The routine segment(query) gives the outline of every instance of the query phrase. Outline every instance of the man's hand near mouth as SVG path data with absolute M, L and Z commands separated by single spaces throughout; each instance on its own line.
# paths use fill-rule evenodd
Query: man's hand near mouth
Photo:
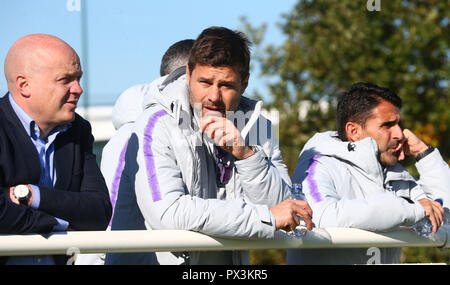
M 429 147 L 413 133 L 408 129 L 404 129 L 403 131 L 405 138 L 404 142 L 403 143 L 399 145 L 398 149 L 396 149 L 396 152 L 399 151 L 398 157 L 399 161 L 404 159 L 406 155 L 411 155 L 415 157 L 419 154 L 426 150 Z

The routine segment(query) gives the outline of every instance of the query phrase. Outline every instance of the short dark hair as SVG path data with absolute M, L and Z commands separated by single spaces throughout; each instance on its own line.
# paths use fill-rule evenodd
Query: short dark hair
M 195 69 L 196 64 L 209 65 L 216 67 L 229 66 L 238 68 L 242 80 L 248 77 L 250 66 L 250 49 L 251 43 L 243 33 L 238 31 L 233 31 L 227 28 L 213 26 L 202 31 L 202 32 L 197 38 L 191 51 L 188 63 L 190 74 Z
M 184 40 L 181 40 L 170 46 L 163 56 L 161 62 L 160 71 L 160 75 L 163 76 L 169 74 L 174 70 L 181 66 L 186 65 L 189 57 L 189 53 L 195 41 L 192 39 L 188 39 Z
M 348 91 L 341 94 L 338 100 L 337 111 L 337 130 L 339 138 L 344 141 L 348 140 L 345 127 L 348 122 L 354 122 L 360 124 L 363 128 L 366 122 L 372 115 L 372 111 L 383 99 L 391 103 L 400 109 L 402 104 L 401 98 L 387 88 L 380 87 L 372 83 L 366 83 L 360 82 L 351 86 Z

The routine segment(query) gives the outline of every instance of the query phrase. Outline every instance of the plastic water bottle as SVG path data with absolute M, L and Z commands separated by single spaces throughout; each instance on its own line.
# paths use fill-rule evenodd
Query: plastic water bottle
M 424 237 L 429 237 L 432 233 L 432 225 L 430 221 L 430 220 L 426 217 L 421 220 L 412 226 L 414 230 L 419 236 Z M 448 208 L 444 208 L 445 212 L 444 211 L 443 221 L 443 225 L 450 224 L 450 215 L 449 210 Z M 436 199 L 435 201 L 440 203 L 442 207 L 443 203 L 442 199 Z
M 299 217 L 300 223 L 300 225 L 296 227 L 293 231 L 287 232 L 288 235 L 294 238 L 303 238 L 306 234 L 308 230 L 307 229 L 306 224 L 303 219 Z M 297 200 L 305 200 L 305 196 L 302 192 L 301 184 L 293 183 L 291 193 L 292 199 Z
M 432 225 L 429 219 L 425 217 L 412 226 L 414 230 L 419 236 L 426 237 L 430 236 L 432 233 Z

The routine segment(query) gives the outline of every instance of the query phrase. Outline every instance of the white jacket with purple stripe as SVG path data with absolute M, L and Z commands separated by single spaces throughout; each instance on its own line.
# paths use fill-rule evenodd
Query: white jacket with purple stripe
M 142 112 L 144 108 L 143 102 L 145 97 L 148 97 L 155 93 L 158 85 L 162 83 L 167 76 L 159 78 L 148 84 L 138 84 L 127 89 L 120 95 L 115 103 L 112 113 L 112 123 L 116 131 L 114 135 L 103 148 L 100 168 L 108 188 L 114 216 L 116 202 L 121 175 L 124 165 L 124 158 L 127 147 L 127 143 L 131 135 L 134 121 Z M 105 254 L 82 254 L 78 255 L 75 264 L 80 265 L 104 265 Z M 110 230 L 112 221 L 112 218 L 107 229 Z
M 351 143 L 338 140 L 336 131 L 315 134 L 306 144 L 301 153 L 292 177 L 292 183 L 300 184 L 308 202 L 313 211 L 313 222 L 318 228 L 335 227 L 350 227 L 373 231 L 386 231 L 399 226 L 412 225 L 424 217 L 424 208 L 416 201 L 422 198 L 443 199 L 445 208 L 450 206 L 450 171 L 448 165 L 442 158 L 437 149 L 416 163 L 416 167 L 420 175 L 420 180 L 416 180 L 399 164 L 384 169 L 378 161 L 378 148 L 376 142 L 371 138 Z M 355 248 L 346 249 L 287 250 L 288 264 L 366 264 L 372 256 L 367 249 Z M 381 263 L 396 263 L 400 262 L 401 249 L 395 248 L 382 248 L 379 255 Z
M 260 115 L 261 103 L 242 97 L 238 110 L 244 112 L 253 111 L 249 117 L 249 122 L 241 133 L 259 149 L 255 154 L 245 160 L 235 161 L 230 154 L 225 158 L 232 166 L 233 171 L 230 181 L 223 187 L 218 186 L 217 179 L 214 146 L 198 130 L 198 119 L 192 114 L 186 82 L 186 77 L 182 76 L 162 89 L 160 93 L 152 98 L 143 114 L 139 117 L 134 126 L 135 137 L 131 139 L 128 149 L 137 151 L 135 182 L 136 197 L 148 229 L 172 229 L 191 230 L 214 236 L 236 238 L 273 238 L 275 231 L 275 223 L 269 208 L 289 197 L 291 184 L 286 167 L 282 162 L 281 152 L 269 121 Z M 247 251 L 220 251 L 218 252 L 192 252 L 185 254 L 162 252 L 156 253 L 158 264 L 249 264 L 249 256 Z M 271 129 L 271 135 L 259 135 L 267 131 Z

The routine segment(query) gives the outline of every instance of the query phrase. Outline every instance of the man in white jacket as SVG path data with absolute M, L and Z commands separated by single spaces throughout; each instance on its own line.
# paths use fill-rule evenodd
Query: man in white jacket
M 101 164 L 101 171 L 104 177 L 109 191 L 111 203 L 113 208 L 113 214 L 107 230 L 145 230 L 144 220 L 137 207 L 134 193 L 129 193 L 124 191 L 120 193 L 121 199 L 118 199 L 119 195 L 118 191 L 120 182 L 121 174 L 124 167 L 124 158 L 130 136 L 132 132 L 132 127 L 135 121 L 144 109 L 144 102 L 157 93 L 159 87 L 173 71 L 172 78 L 185 73 L 185 66 L 188 60 L 189 52 L 193 45 L 194 40 L 190 39 L 186 39 L 177 42 L 171 45 L 164 54 L 161 60 L 160 71 L 161 76 L 152 82 L 147 84 L 140 84 L 130 87 L 121 94 L 115 103 L 112 114 L 112 122 L 116 131 L 114 135 L 103 148 Z M 109 255 L 107 264 L 149 264 L 149 255 L 145 253 L 120 253 Z M 77 256 L 76 265 L 101 265 L 105 263 L 105 254 L 83 254 Z
M 437 231 L 442 221 L 444 211 L 441 205 L 433 200 L 442 199 L 446 208 L 450 205 L 450 171 L 448 165 L 441 156 L 438 150 L 428 146 L 410 131 L 400 127 L 400 117 L 401 99 L 389 90 L 370 83 L 357 83 L 339 98 L 337 110 L 337 132 L 318 133 L 307 142 L 302 151 L 291 181 L 301 187 L 314 213 L 313 222 L 316 227 L 350 227 L 373 231 L 386 231 L 402 225 L 412 225 L 425 217 L 429 218 L 433 226 L 433 232 Z M 288 250 L 287 258 L 288 264 L 366 264 L 371 256 L 366 248 L 345 249 Z M 385 248 L 380 250 L 380 263 L 400 263 L 401 248 Z M 397 162 L 410 155 L 416 158 L 416 167 L 420 175 L 420 180 L 416 180 Z
M 119 187 L 131 187 L 135 190 L 138 204 L 144 217 L 147 229 L 179 229 L 195 231 L 214 236 L 238 238 L 273 238 L 277 229 L 291 230 L 299 224 L 298 216 L 303 217 L 311 230 L 311 210 L 305 201 L 284 200 L 290 196 L 291 183 L 269 121 L 260 115 L 261 104 L 242 96 L 248 83 L 250 54 L 248 47 L 249 43 L 243 34 L 220 27 L 212 27 L 203 31 L 197 39 L 191 51 L 186 74 L 160 88 L 160 93 L 147 102 L 147 109 L 136 121 L 125 158 L 125 167 L 121 180 L 136 183 L 121 183 Z M 154 264 L 249 264 L 248 251 L 206 251 L 183 253 L 156 252 Z

